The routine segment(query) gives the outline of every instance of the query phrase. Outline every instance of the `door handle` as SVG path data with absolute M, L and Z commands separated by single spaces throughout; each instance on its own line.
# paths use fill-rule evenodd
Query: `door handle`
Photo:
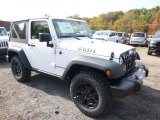
M 28 44 L 28 46 L 35 47 L 35 45 L 33 44 Z

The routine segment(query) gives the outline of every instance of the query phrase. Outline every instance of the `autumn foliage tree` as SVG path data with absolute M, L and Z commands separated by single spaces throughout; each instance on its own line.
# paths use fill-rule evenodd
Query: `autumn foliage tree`
M 91 18 L 86 18 L 81 17 L 77 14 L 72 16 L 69 16 L 69 18 L 74 18 L 83 20 L 87 21 L 89 25 L 92 30 L 108 30 L 122 31 L 130 33 L 135 32 L 147 32 L 151 34 L 155 33 L 159 28 L 160 30 L 160 7 L 158 6 L 155 7 L 151 9 L 145 9 L 147 8 L 129 10 L 129 11 L 125 13 L 121 11 L 111 12 L 100 14 L 99 16 Z
M 160 31 L 160 10 L 159 10 L 156 15 L 152 18 L 152 21 L 149 25 L 149 32 L 148 30 L 149 34 L 154 34 L 156 30 L 157 31 Z

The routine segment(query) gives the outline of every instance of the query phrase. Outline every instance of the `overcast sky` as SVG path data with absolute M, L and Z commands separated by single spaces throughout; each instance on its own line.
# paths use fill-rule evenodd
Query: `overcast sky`
M 44 16 L 44 14 L 47 14 L 51 16 L 58 17 L 66 17 L 71 15 L 78 14 L 82 17 L 91 17 L 96 16 L 102 13 L 106 13 L 110 11 L 117 11 L 121 10 L 125 12 L 126 11 L 132 9 L 139 8 L 143 8 L 143 7 L 147 8 L 151 8 L 156 6 L 160 6 L 160 0 L 1 0 L 0 5 L 0 19 L 2 20 L 6 20 L 10 21 L 17 20 L 32 18 L 39 18 Z

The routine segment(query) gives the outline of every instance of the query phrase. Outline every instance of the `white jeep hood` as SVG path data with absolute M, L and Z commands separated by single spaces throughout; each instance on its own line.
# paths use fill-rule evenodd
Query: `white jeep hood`
M 87 38 L 83 39 L 85 38 L 79 38 L 82 40 L 77 40 L 73 38 L 69 38 L 67 39 L 61 39 L 59 45 L 60 49 L 64 49 L 74 51 L 84 52 L 98 55 L 102 56 L 106 56 L 107 57 L 111 56 L 111 53 L 114 52 L 115 58 L 119 58 L 120 55 L 125 52 L 134 48 L 135 47 L 133 47 L 126 45 L 118 43 L 111 42 L 109 41 L 99 40 Z

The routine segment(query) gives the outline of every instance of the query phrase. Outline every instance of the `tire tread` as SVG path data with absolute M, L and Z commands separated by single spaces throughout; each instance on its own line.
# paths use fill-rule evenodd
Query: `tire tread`
M 112 95 L 110 89 L 110 85 L 106 78 L 104 77 L 106 76 L 104 76 L 98 72 L 94 71 L 82 71 L 74 77 L 72 82 L 74 82 L 79 78 L 83 77 L 94 80 L 99 87 L 101 88 L 102 92 L 103 101 L 104 100 L 106 101 L 102 103 L 104 104 L 103 107 L 104 108 L 101 108 L 98 112 L 94 113 L 96 112 L 90 112 L 90 113 L 83 111 L 80 109 L 83 113 L 89 116 L 94 117 L 102 116 L 110 111 L 110 110 L 112 106 Z M 71 93 L 72 95 L 71 91 L 70 89 L 70 95 Z M 72 97 L 73 100 L 73 96 L 71 95 Z
M 25 67 L 21 61 L 19 57 L 20 56 L 15 55 L 17 56 L 13 56 L 12 60 L 15 60 L 20 64 L 22 72 L 22 76 L 18 79 L 14 76 L 15 77 L 17 81 L 22 82 L 27 82 L 30 78 L 31 74 L 31 70 L 30 70 L 26 68 Z M 12 61 L 11 62 L 12 64 Z

